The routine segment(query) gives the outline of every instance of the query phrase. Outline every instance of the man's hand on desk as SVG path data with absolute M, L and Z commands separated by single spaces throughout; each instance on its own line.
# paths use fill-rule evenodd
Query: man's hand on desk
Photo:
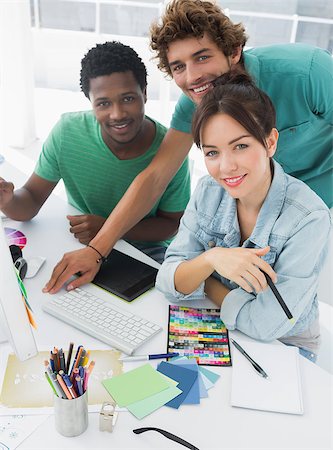
M 12 182 L 8 182 L 2 178 L 0 176 L 0 209 L 4 208 L 13 198 L 14 194 L 14 185 Z
M 74 275 L 80 272 L 81 276 L 74 280 L 67 286 L 67 290 L 71 290 L 76 288 L 93 280 L 95 276 L 100 268 L 100 265 L 97 261 L 96 252 L 87 246 L 86 248 L 66 253 L 60 261 L 55 267 L 52 273 L 52 276 L 43 289 L 43 292 L 53 294 L 59 291 L 64 284 Z
M 79 239 L 79 242 L 86 245 L 93 239 L 104 224 L 106 220 L 105 218 L 97 215 L 86 214 L 84 215 L 73 215 L 75 216 L 68 215 L 67 218 L 70 223 L 70 232 L 74 234 L 75 238 Z

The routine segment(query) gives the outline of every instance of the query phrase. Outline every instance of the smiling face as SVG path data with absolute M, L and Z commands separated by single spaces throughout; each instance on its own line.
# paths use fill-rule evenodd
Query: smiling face
M 90 79 L 90 85 L 89 96 L 96 118 L 100 125 L 103 139 L 110 149 L 117 151 L 142 138 L 144 119 L 144 107 L 146 100 L 146 92 L 142 90 L 131 71 L 125 72 L 116 72 L 111 74 Z
M 230 70 L 232 66 L 239 62 L 241 54 L 241 47 L 237 51 L 233 56 L 226 57 L 220 48 L 205 34 L 202 38 L 191 37 L 170 43 L 167 54 L 169 66 L 173 78 L 180 89 L 197 104 L 198 104 L 206 93 L 213 88 L 212 82 L 218 77 Z
M 278 134 L 275 128 L 267 138 L 267 149 L 258 141 L 238 122 L 228 115 L 220 113 L 210 117 L 204 125 L 201 131 L 201 145 L 204 155 L 206 167 L 209 173 L 233 198 L 238 199 L 242 202 L 251 202 L 251 204 L 257 204 L 263 201 L 269 189 L 272 180 L 270 165 L 270 158 L 274 155 L 276 147 Z

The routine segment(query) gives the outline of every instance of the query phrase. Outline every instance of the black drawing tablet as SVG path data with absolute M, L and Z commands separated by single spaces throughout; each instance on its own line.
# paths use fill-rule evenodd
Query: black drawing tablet
M 116 250 L 113 249 L 92 282 L 94 284 L 116 295 L 129 302 L 130 302 L 154 286 L 158 270 L 157 269 Z

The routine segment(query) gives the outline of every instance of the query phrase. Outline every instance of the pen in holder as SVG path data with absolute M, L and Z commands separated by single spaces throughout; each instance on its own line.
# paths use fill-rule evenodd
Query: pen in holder
M 70 400 L 61 398 L 55 395 L 54 398 L 54 409 L 56 430 L 62 435 L 68 437 L 72 437 L 80 435 L 87 429 L 88 423 L 88 403 L 87 390 L 84 394 L 76 398 Z

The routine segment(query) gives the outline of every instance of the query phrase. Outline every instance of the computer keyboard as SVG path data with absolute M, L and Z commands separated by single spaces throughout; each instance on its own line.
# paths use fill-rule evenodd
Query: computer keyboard
M 119 307 L 112 305 L 81 288 L 76 289 L 59 295 L 51 296 L 49 300 L 43 304 L 42 309 L 46 312 L 67 323 L 125 353 L 130 355 L 140 346 L 161 330 L 161 327 L 139 316 L 133 314 Z

